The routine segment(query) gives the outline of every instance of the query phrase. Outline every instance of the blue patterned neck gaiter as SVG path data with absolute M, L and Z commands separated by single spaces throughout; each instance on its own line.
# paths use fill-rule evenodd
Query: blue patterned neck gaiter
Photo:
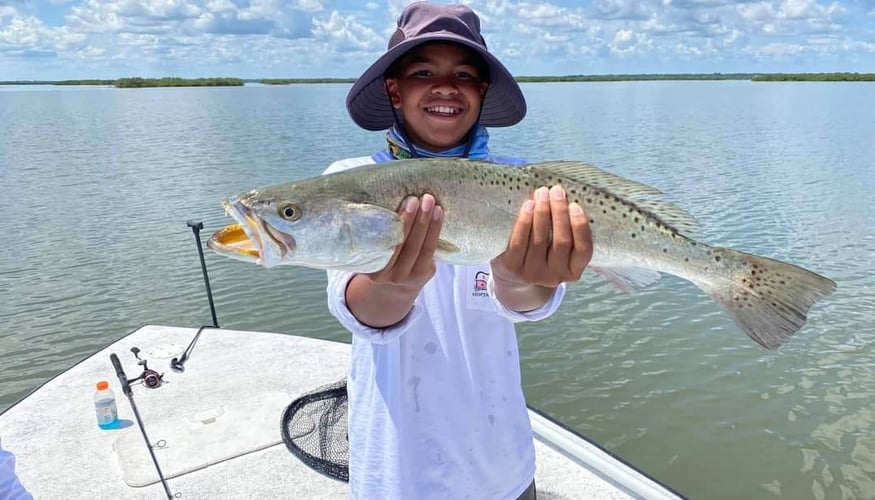
M 485 159 L 489 156 L 488 141 L 488 133 L 485 127 L 477 123 L 471 136 L 467 142 L 447 150 L 436 152 L 417 147 L 409 142 L 403 134 L 400 124 L 396 123 L 387 133 L 388 151 L 395 159 L 406 159 L 420 157 L 466 157 L 472 159 Z

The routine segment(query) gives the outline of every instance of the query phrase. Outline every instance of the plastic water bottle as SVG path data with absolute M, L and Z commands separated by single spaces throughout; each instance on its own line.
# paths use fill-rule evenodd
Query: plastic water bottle
M 116 401 L 114 393 L 110 388 L 107 381 L 99 381 L 96 385 L 97 390 L 94 395 L 94 400 L 98 426 L 103 429 L 111 429 L 117 427 L 119 422 Z

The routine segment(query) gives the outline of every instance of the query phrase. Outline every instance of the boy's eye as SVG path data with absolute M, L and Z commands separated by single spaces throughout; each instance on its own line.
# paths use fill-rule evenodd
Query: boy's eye
M 416 77 L 427 77 L 431 75 L 431 72 L 427 70 L 418 70 L 412 73 L 412 75 Z
M 472 74 L 466 71 L 456 72 L 456 77 L 460 79 L 465 80 L 476 79 L 476 77 Z

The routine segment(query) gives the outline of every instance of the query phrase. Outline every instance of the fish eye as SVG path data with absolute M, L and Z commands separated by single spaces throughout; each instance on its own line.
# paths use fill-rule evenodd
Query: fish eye
M 287 220 L 293 221 L 298 220 L 301 216 L 301 212 L 298 206 L 292 203 L 288 203 L 283 205 L 279 207 L 279 215 Z

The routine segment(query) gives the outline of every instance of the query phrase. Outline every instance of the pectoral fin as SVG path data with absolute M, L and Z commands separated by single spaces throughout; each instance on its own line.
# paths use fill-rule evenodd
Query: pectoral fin
M 365 203 L 347 203 L 342 210 L 349 214 L 346 221 L 349 231 L 352 236 L 352 244 L 356 247 L 363 250 L 371 249 L 375 245 L 380 248 L 393 248 L 404 241 L 404 223 L 400 216 L 394 211 L 376 205 Z
M 448 241 L 443 239 L 439 239 L 437 245 L 436 252 L 446 254 L 451 254 L 459 252 L 460 248 Z
M 650 285 L 659 280 L 660 276 L 659 272 L 651 269 L 632 267 L 602 267 L 589 266 L 589 268 L 610 282 L 619 289 L 625 292 L 630 293 Z

